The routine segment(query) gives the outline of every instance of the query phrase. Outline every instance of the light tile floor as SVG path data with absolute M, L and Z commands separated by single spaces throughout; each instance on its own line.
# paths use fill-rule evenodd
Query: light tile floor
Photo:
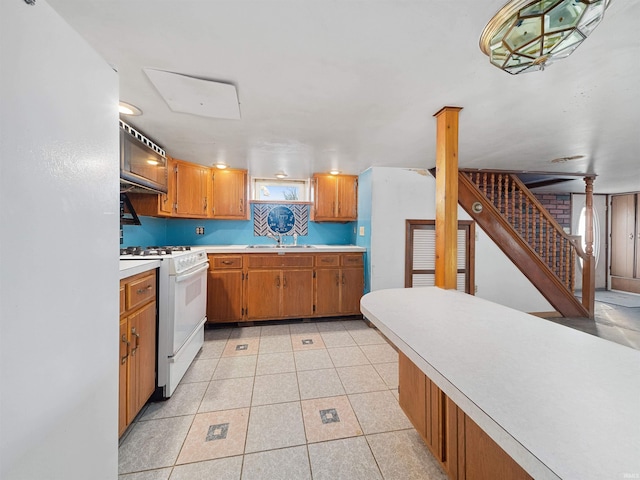
M 398 356 L 381 335 L 360 320 L 338 320 L 232 328 L 206 329 L 203 348 L 171 398 L 167 401 L 148 404 L 121 441 L 119 460 L 119 480 L 259 480 L 422 479 L 445 480 L 445 475 L 401 410 L 397 402 Z

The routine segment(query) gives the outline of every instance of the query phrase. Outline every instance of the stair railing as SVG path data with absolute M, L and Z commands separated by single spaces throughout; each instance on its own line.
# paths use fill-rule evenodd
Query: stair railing
M 567 234 L 563 229 L 522 182 L 518 177 L 510 173 L 486 170 L 460 170 L 476 187 L 483 194 L 489 199 L 501 215 L 513 228 L 521 238 L 527 242 L 540 258 L 562 282 L 571 293 L 575 293 L 575 267 L 576 257 L 582 258 L 585 263 L 590 261 L 589 257 L 583 250 L 581 246 L 581 237 Z

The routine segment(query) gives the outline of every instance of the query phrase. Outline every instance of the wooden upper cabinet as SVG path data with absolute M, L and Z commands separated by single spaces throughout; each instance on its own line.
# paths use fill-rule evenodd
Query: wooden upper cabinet
M 358 180 L 357 176 L 345 175 L 314 174 L 313 178 L 314 182 L 314 199 L 313 220 L 319 222 L 345 222 L 357 220 L 357 184 Z
M 202 165 L 185 162 L 176 160 L 175 171 L 176 193 L 175 212 L 175 216 L 186 217 L 207 217 L 208 213 L 208 176 L 210 169 Z
M 247 196 L 248 178 L 246 170 L 230 169 L 221 170 L 217 169 L 212 169 L 212 198 L 210 214 L 211 218 L 218 219 L 223 219 L 244 220 L 249 218 L 249 209 L 247 203 Z
M 167 194 L 138 193 L 136 192 L 128 193 L 128 196 L 135 210 L 138 215 L 166 217 L 174 215 L 174 207 L 176 200 L 176 174 L 175 169 L 176 161 L 170 157 L 167 157 L 167 167 L 168 171 L 167 186 Z
M 167 179 L 167 193 L 158 195 L 158 209 L 159 213 L 169 216 L 173 214 L 173 210 L 176 199 L 176 176 L 175 171 L 176 163 L 174 159 L 170 157 L 167 157 L 168 178 Z

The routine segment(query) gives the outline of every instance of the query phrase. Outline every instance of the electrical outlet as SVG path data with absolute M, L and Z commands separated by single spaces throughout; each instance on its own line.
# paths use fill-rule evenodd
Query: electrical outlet
M 196 232 L 194 232 L 198 235 L 204 235 L 204 227 L 202 226 L 196 227 Z
M 364 226 L 360 226 L 359 229 L 359 236 L 365 236 L 365 228 Z

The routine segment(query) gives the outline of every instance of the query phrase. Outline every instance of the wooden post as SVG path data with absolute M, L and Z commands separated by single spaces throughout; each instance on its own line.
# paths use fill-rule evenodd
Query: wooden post
M 458 219 L 457 215 L 458 205 L 458 125 L 459 111 L 463 108 L 446 106 L 434 115 L 437 120 L 436 155 L 436 247 L 435 286 L 446 289 L 456 289 L 457 283 L 457 237 Z
M 583 263 L 582 294 L 582 302 L 589 314 L 589 318 L 594 318 L 595 312 L 595 259 L 593 249 L 594 240 L 593 219 L 593 177 L 584 177 L 586 198 L 585 221 L 585 252 L 587 256 Z

